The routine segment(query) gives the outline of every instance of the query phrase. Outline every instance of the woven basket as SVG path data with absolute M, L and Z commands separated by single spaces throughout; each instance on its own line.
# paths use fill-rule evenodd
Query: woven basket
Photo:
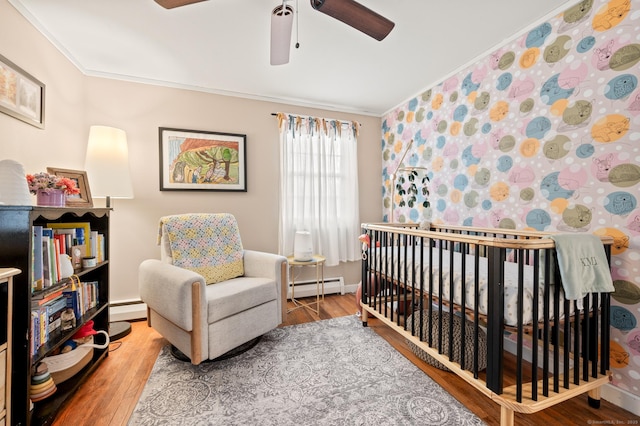
M 465 362 L 463 368 L 467 370 L 473 369 L 474 331 L 474 322 L 465 319 L 464 323 L 465 329 Z M 450 360 L 460 364 L 461 342 L 463 318 L 456 314 L 453 316 L 453 359 Z M 414 354 L 429 364 L 442 370 L 450 371 L 447 367 L 420 348 L 414 343 L 407 339 L 407 344 Z M 478 331 L 478 372 L 486 369 L 487 361 L 486 357 L 487 349 L 486 334 L 481 327 Z M 442 317 L 442 328 L 443 332 L 442 341 L 443 348 L 440 352 L 446 356 L 449 352 L 449 342 L 448 335 L 450 316 L 446 311 Z M 431 315 L 431 328 L 434 349 L 439 349 L 438 344 L 438 338 L 439 312 L 434 310 Z M 420 335 L 419 322 L 420 315 L 418 311 L 407 318 L 407 330 L 412 330 L 411 326 L 413 323 L 416 331 L 416 336 Z M 428 310 L 424 310 L 422 315 L 423 319 L 423 334 L 422 341 L 428 341 L 429 314 Z

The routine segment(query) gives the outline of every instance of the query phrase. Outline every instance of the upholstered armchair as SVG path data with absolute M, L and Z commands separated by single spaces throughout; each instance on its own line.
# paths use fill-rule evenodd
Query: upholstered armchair
M 275 328 L 285 320 L 288 271 L 286 258 L 279 255 L 243 249 L 236 220 L 232 214 L 187 214 L 161 217 L 158 242 L 161 249 L 161 260 L 149 259 L 142 262 L 139 268 L 139 287 L 141 298 L 147 305 L 148 323 L 196 365 L 207 359 L 214 359 L 243 344 Z

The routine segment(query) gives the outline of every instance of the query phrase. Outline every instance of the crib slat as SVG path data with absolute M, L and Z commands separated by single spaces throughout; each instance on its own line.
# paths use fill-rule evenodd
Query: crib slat
M 463 242 L 461 245 L 461 256 L 462 260 L 461 267 L 461 304 L 460 302 L 462 320 L 460 344 L 461 347 L 460 352 L 460 365 L 467 369 L 466 356 L 467 351 L 466 347 L 467 343 L 466 336 L 466 317 L 465 313 L 466 305 L 466 264 L 467 244 Z
M 565 319 L 563 322 L 563 329 L 564 334 L 563 343 L 563 356 L 564 354 L 563 362 L 564 360 L 563 370 L 564 374 L 563 385 L 564 388 L 568 388 L 570 381 L 570 373 L 569 375 L 570 367 L 569 363 L 570 361 L 570 350 L 571 346 L 570 342 L 571 334 L 571 323 L 570 319 L 571 319 L 570 311 L 571 305 L 574 305 L 574 312 L 577 311 L 577 303 L 574 301 L 569 301 L 565 299 L 564 304 L 564 309 Z M 576 363 L 578 359 L 576 356 Z M 556 321 L 560 321 L 557 318 Z M 555 349 L 558 351 L 558 348 Z
M 434 287 L 433 265 L 433 252 L 434 244 L 432 241 L 429 245 L 429 267 L 428 280 L 429 280 L 428 317 L 431 320 L 433 312 L 433 302 L 432 304 Z M 433 341 L 432 330 L 431 325 L 427 331 L 428 335 L 427 340 L 429 346 L 432 346 Z
M 550 284 L 551 276 L 551 262 L 550 255 L 551 251 L 549 249 L 545 249 L 544 269 L 545 273 L 544 283 L 543 318 L 544 316 L 543 327 L 543 396 L 548 397 L 549 395 L 549 379 L 550 361 L 549 357 L 551 332 L 550 327 L 550 298 L 551 288 Z
M 453 302 L 455 299 L 455 271 L 454 267 L 455 249 L 452 245 L 449 249 L 450 256 L 449 261 L 449 300 L 450 302 L 448 315 L 449 319 L 448 328 L 448 356 L 450 360 L 454 359 L 453 351 L 454 347 L 453 341 L 454 337 L 453 335 L 454 331 L 454 307 Z M 462 328 L 464 329 L 464 325 Z
M 602 299 L 601 315 L 600 317 L 602 321 L 600 342 L 601 350 L 600 358 L 601 362 L 600 374 L 606 374 L 610 367 L 609 353 L 610 353 L 610 303 L 610 293 L 604 293 L 601 295 Z
M 554 353 L 553 351 L 554 359 L 554 364 L 553 391 L 557 393 L 559 390 L 559 379 L 560 363 L 558 347 L 560 344 L 560 324 L 557 319 L 560 318 L 560 296 L 561 280 L 558 268 L 555 268 L 554 293 L 553 307 L 554 311 L 554 319 L 555 323 L 553 329 L 553 337 Z M 557 266 L 557 261 L 554 260 L 554 266 Z
M 439 251 L 438 284 L 439 288 L 438 297 L 438 326 L 437 328 L 438 332 L 437 334 L 438 344 L 437 348 L 439 353 L 442 353 L 442 347 L 443 349 L 442 340 L 442 330 L 443 320 L 441 314 L 443 310 L 443 289 L 444 285 L 443 280 L 443 246 L 442 244 L 438 247 Z
M 539 342 L 538 338 L 539 336 L 536 325 L 539 321 L 539 314 L 538 310 L 539 304 L 539 293 L 540 279 L 539 275 L 540 261 L 539 250 L 533 250 L 533 281 L 532 324 L 534 327 L 532 335 L 532 383 L 538 383 L 538 348 Z M 538 399 L 538 386 L 533 386 L 531 396 L 532 400 L 537 401 Z
M 391 255 L 393 248 L 391 244 L 389 233 L 385 233 L 384 236 L 383 247 L 385 248 L 386 256 L 384 259 L 383 270 L 383 277 L 380 282 L 380 291 L 377 295 L 377 301 L 380 310 L 384 310 L 385 317 L 387 315 L 386 304 L 384 301 L 385 295 L 388 290 L 388 283 L 390 276 L 391 278 L 389 263 L 390 262 L 389 258 Z
M 503 350 L 504 308 L 504 271 L 502 265 L 504 259 L 501 258 L 501 251 L 499 247 L 490 246 L 488 249 L 489 262 L 488 271 L 488 289 L 487 293 L 488 297 L 487 342 L 488 349 L 487 372 L 487 386 L 490 390 L 499 394 L 503 391 L 503 358 L 502 354 Z
M 420 284 L 420 296 L 419 303 L 420 305 L 418 310 L 419 312 L 419 332 L 420 340 L 422 340 L 424 336 L 424 297 L 425 291 L 424 284 L 425 286 L 424 278 L 424 274 L 421 269 L 419 277 Z M 420 259 L 424 259 L 425 239 L 426 238 L 420 237 Z M 423 263 L 421 260 L 420 264 L 422 267 Z M 428 238 L 427 241 L 431 241 Z M 415 321 L 412 322 L 415 324 Z
M 475 244 L 474 265 L 474 346 L 474 378 L 478 379 L 479 361 L 479 306 L 480 300 L 479 296 L 480 292 L 480 276 L 479 272 L 480 254 L 479 246 Z M 488 354 L 484 354 L 486 358 Z
M 519 259 L 518 266 L 518 276 L 517 281 L 518 285 L 517 298 L 517 303 L 519 307 L 517 314 L 517 346 L 516 355 L 517 359 L 516 376 L 517 383 L 516 394 L 516 402 L 522 402 L 523 366 L 523 328 L 524 284 L 524 254 L 522 249 L 517 249 L 516 253 Z
M 592 360 L 591 365 L 591 373 L 592 377 L 597 377 L 598 365 L 599 360 L 597 347 L 598 337 L 598 328 L 599 296 L 598 294 L 593 294 L 592 300 L 593 304 L 592 311 L 593 309 L 593 315 L 592 320 L 588 324 L 588 331 L 585 331 L 587 341 L 585 343 L 589 349 L 590 360 Z M 587 367 L 585 374 L 588 376 L 589 372 Z

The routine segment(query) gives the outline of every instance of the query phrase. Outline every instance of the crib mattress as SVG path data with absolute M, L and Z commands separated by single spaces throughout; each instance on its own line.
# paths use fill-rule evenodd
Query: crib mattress
M 412 247 L 391 247 L 376 250 L 372 263 L 378 260 L 375 256 L 381 256 L 380 260 L 382 265 L 381 271 L 393 279 L 403 283 L 409 288 L 419 288 L 421 274 L 424 274 L 423 288 L 425 293 L 429 293 L 429 251 L 425 248 L 423 258 L 420 257 L 420 249 L 415 250 L 415 257 Z M 462 306 L 462 288 L 464 280 L 465 298 L 465 307 L 475 310 L 475 255 L 465 254 L 465 276 L 463 281 L 462 272 L 463 253 L 442 250 L 442 299 L 451 302 L 451 291 L 453 287 L 453 303 Z M 518 263 L 506 261 L 503 263 L 504 277 L 504 321 L 507 326 L 518 326 Z M 538 312 L 536 322 L 543 318 L 544 286 L 542 280 L 534 287 L 533 266 L 524 264 L 523 283 L 523 301 L 522 312 L 524 325 L 533 324 L 534 291 L 538 293 Z M 483 315 L 488 315 L 488 263 L 486 257 L 478 257 L 478 292 L 479 296 L 478 312 Z M 433 249 L 431 273 L 433 277 L 432 296 L 439 296 L 440 249 Z M 560 295 L 560 316 L 563 317 L 564 298 L 561 290 Z M 554 305 L 555 291 L 550 291 L 550 306 Z M 453 253 L 453 274 L 450 273 L 450 261 Z M 550 307 L 549 318 L 554 319 L 553 311 Z M 372 271 L 379 266 L 371 264 Z M 406 279 L 404 271 L 408 271 Z

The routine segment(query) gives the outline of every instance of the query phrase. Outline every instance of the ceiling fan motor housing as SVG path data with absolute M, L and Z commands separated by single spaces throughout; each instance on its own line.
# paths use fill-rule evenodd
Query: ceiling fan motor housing
M 270 65 L 281 65 L 289 62 L 290 49 L 294 10 L 291 6 L 282 4 L 273 9 L 271 18 L 270 61 Z

